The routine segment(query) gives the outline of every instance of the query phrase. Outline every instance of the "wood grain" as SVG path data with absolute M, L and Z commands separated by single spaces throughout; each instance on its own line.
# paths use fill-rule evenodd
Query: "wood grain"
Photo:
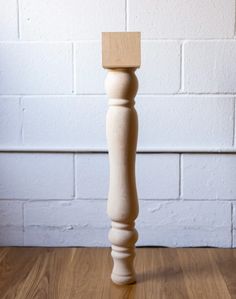
M 236 298 L 236 249 L 181 249 L 159 248 L 138 248 L 135 263 L 137 274 L 137 283 L 126 286 L 117 286 L 110 281 L 110 274 L 112 267 L 112 261 L 110 255 L 110 249 L 94 248 L 0 248 L 0 298 L 9 299 L 13 298 L 22 299 L 45 299 L 49 298 L 58 299 L 95 299 L 125 298 L 138 299 L 179 299 L 192 298 L 221 299 Z
M 232 299 L 236 299 L 236 250 L 226 249 L 219 249 L 214 251 L 213 250 L 212 254 L 220 271 L 221 274 L 225 281 L 230 294 Z
M 141 32 L 102 32 L 102 64 L 104 68 L 136 68 L 140 67 L 141 61 Z

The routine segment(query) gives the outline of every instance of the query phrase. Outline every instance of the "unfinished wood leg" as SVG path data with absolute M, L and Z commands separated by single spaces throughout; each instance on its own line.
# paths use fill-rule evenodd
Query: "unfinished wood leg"
M 135 282 L 135 273 L 133 267 L 133 261 L 135 254 L 135 243 L 138 237 L 137 231 L 134 227 L 134 221 L 138 214 L 138 205 L 135 178 L 135 161 L 138 123 L 136 110 L 134 108 L 134 98 L 136 94 L 138 86 L 138 82 L 133 69 L 117 69 L 115 70 L 109 70 L 105 84 L 107 93 L 109 97 L 109 108 L 107 114 L 107 119 L 106 128 L 108 144 L 110 169 L 110 182 L 107 212 L 112 221 L 112 227 L 109 233 L 109 239 L 112 244 L 112 254 L 114 265 L 111 277 L 113 281 L 118 284 L 125 284 Z
M 109 234 L 109 239 L 112 244 L 112 255 L 114 264 L 111 276 L 114 283 L 119 284 L 127 284 L 132 283 L 136 280 L 133 262 L 135 255 L 135 244 L 138 238 L 138 234 L 135 228 L 135 220 L 138 214 L 138 204 L 135 177 L 135 161 L 137 141 L 138 123 L 137 114 L 134 108 L 134 98 L 138 89 L 138 81 L 135 74 L 135 69 L 140 66 L 140 33 L 134 33 L 125 32 L 121 33 L 103 33 L 103 67 L 108 70 L 105 86 L 109 99 L 109 106 L 107 114 L 106 127 L 106 131 L 108 144 L 110 171 L 110 176 L 108 200 L 107 210 L 108 214 L 111 219 L 111 228 Z

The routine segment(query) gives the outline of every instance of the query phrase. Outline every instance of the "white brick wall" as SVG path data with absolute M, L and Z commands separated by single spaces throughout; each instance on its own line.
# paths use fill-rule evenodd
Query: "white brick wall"
M 54 43 L 0 43 L 0 92 L 3 94 L 72 94 L 72 47 L 70 44 Z
M 63 40 L 94 39 L 99 39 L 102 31 L 121 31 L 125 30 L 125 0 L 107 0 L 60 0 L 59 4 L 57 0 L 39 0 L 35 1 L 27 0 L 20 0 L 21 22 L 21 35 L 24 40 Z
M 187 154 L 183 155 L 182 172 L 183 183 L 182 186 L 182 194 L 183 198 L 188 199 L 195 199 L 228 200 L 236 200 L 236 186 L 235 182 L 236 176 L 236 155 L 220 155 L 216 154 L 208 155 L 195 155 Z
M 29 153 L 1 153 L 0 158 L 0 167 L 1 171 L 0 186 L 0 197 L 4 199 L 29 199 L 27 200 L 36 199 L 72 199 L 74 195 L 74 182 L 73 159 L 73 154 L 56 154 L 58 155 L 43 153 L 45 154 Z
M 138 229 L 140 238 L 139 243 L 141 245 L 155 245 L 179 247 L 186 246 L 208 246 L 231 247 L 231 207 L 230 203 L 215 202 L 211 203 L 202 201 L 196 202 L 184 202 L 182 201 L 164 202 L 145 201 L 141 203 L 140 216 L 138 222 Z
M 232 231 L 233 235 L 232 237 L 233 241 L 233 247 L 236 247 L 236 205 L 234 202 L 233 209 L 233 221 L 232 219 L 233 223 L 233 233 Z
M 189 202 L 167 201 L 158 202 L 150 201 L 140 201 L 140 216 L 137 223 L 137 227 L 139 232 L 139 238 L 138 245 L 186 246 L 212 246 L 229 247 L 231 244 L 231 207 L 230 203 Z M 95 245 L 106 246 L 109 244 L 107 240 L 107 232 L 109 228 L 109 222 L 105 213 L 106 207 L 106 201 L 80 200 L 70 202 L 32 203 L 25 203 L 24 230 L 25 245 L 63 246 L 80 245 L 80 238 L 84 236 L 83 245 Z
M 0 8 L 1 6 L 0 13 L 0 40 L 16 40 L 18 37 L 18 27 L 17 6 L 17 0 L 10 0 L 6 1 L 4 0 L 0 0 Z
M 142 67 L 137 72 L 140 84 L 136 105 L 139 116 L 139 132 L 136 174 L 140 206 L 140 213 L 137 223 L 140 237 L 137 245 L 184 246 L 201 246 L 236 247 L 236 132 L 235 123 L 236 69 L 235 0 L 171 0 L 110 1 L 54 0 L 14 0 L 0 1 L 0 230 L 0 245 L 79 246 L 109 246 L 107 235 L 110 222 L 106 214 L 106 205 L 109 172 L 105 128 L 107 101 L 104 89 L 104 80 L 106 73 L 101 66 L 101 31 L 141 30 L 142 34 Z
M 184 77 L 183 90 L 187 92 L 204 93 L 236 93 L 236 41 L 203 41 L 197 42 L 193 42 L 188 42 L 184 43 L 183 70 Z
M 130 31 L 135 30 L 139 30 L 143 32 L 143 36 L 150 39 L 157 38 L 181 39 L 208 38 L 229 38 L 233 37 L 234 33 L 235 4 L 234 0 L 197 0 L 199 1 L 191 0 L 186 1 L 180 0 L 169 1 L 163 0 L 146 0 L 144 1 L 128 0 L 128 28 Z
M 25 219 L 24 226 L 25 231 L 24 238 L 26 245 L 65 246 L 80 245 L 82 239 L 84 245 L 103 246 L 108 244 L 107 237 L 107 233 L 109 226 L 109 222 L 106 216 L 106 201 L 82 200 L 75 200 L 77 201 L 63 202 L 51 202 L 44 203 L 40 202 L 30 203 L 31 202 L 25 204 L 24 215 Z
M 21 130 L 22 116 L 20 104 L 20 100 L 19 98 L 7 97 L 4 97 L 0 98 L 0 128 L 2 128 L 0 131 L 0 140 L 1 144 L 11 145 L 12 143 L 15 144 L 20 144 L 21 142 Z
M 0 246 L 3 245 L 12 245 L 17 246 L 24 245 L 23 238 L 23 203 L 18 201 L 9 201 L 1 200 L 0 211 Z
M 152 148 L 177 146 L 198 147 L 228 147 L 232 146 L 234 121 L 234 96 L 193 96 L 138 96 L 136 105 L 139 116 L 139 133 L 138 148 Z M 23 116 L 22 142 L 26 145 L 31 146 L 45 146 L 85 148 L 106 148 L 105 124 L 105 120 L 107 105 L 107 100 L 105 96 L 96 95 L 92 96 L 85 95 L 81 96 L 25 97 L 21 99 L 21 108 Z M 13 131 L 11 119 L 18 119 L 12 116 L 2 115 L 3 120 L 7 118 L 7 123 Z M 10 136 L 13 144 L 17 145 L 19 141 L 15 140 Z M 3 132 L 3 141 L 8 136 Z M 9 101 L 1 101 L 6 104 Z
M 101 53 L 101 42 L 91 41 L 87 42 L 83 41 L 84 42 L 76 43 L 75 48 L 75 67 L 76 73 L 75 71 L 76 93 L 79 94 L 104 94 L 104 80 L 106 75 L 106 71 L 101 67 L 101 60 L 102 62 Z M 89 59 L 85 58 L 89 57 Z
M 24 144 L 34 146 L 78 147 L 89 148 L 105 146 L 106 142 L 105 137 L 105 129 L 106 103 L 105 97 L 98 96 L 92 97 L 83 96 L 77 97 L 29 97 L 22 99 L 22 107 L 24 111 L 24 123 L 23 134 Z
M 142 43 L 142 47 L 141 51 L 142 55 L 142 68 L 136 72 L 139 77 L 140 82 L 139 93 L 150 94 L 161 93 L 177 93 L 180 88 L 180 43 L 176 41 L 146 41 Z
M 139 113 L 140 124 L 138 145 L 146 148 L 171 147 L 220 147 L 231 147 L 233 142 L 234 120 L 234 97 L 218 96 L 188 96 L 167 96 L 137 97 L 137 109 Z

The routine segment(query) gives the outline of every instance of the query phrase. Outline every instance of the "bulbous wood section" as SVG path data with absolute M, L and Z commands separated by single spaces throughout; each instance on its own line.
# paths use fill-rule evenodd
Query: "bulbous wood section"
M 134 222 L 138 214 L 138 205 L 135 176 L 135 161 L 137 141 L 138 123 L 137 113 L 134 107 L 134 98 L 137 92 L 138 86 L 138 81 L 134 73 L 135 69 L 116 69 L 114 70 L 108 70 L 105 86 L 109 99 L 109 105 L 106 122 L 106 130 L 109 154 L 110 176 L 107 212 L 112 221 L 112 226 L 109 233 L 109 239 L 112 244 L 112 254 L 114 265 L 111 277 L 114 283 L 119 284 L 127 284 L 135 281 L 135 274 L 133 266 L 133 261 L 135 254 L 135 243 L 138 238 L 138 234 L 134 226 Z

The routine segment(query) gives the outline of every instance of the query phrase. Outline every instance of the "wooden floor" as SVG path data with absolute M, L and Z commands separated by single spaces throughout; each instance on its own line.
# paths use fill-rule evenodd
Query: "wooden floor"
M 68 299 L 72 298 L 81 299 L 99 298 L 106 299 L 126 298 L 143 299 L 160 299 L 164 298 L 177 299 L 193 298 L 200 299 L 219 299 L 236 298 L 236 249 L 180 249 L 158 248 L 138 248 L 135 263 L 137 274 L 137 283 L 129 286 L 116 286 L 110 280 L 110 274 L 112 266 L 112 261 L 110 255 L 110 249 L 92 248 L 12 248 L 0 248 L 0 298 L 18 298 L 22 299 L 43 298 Z

